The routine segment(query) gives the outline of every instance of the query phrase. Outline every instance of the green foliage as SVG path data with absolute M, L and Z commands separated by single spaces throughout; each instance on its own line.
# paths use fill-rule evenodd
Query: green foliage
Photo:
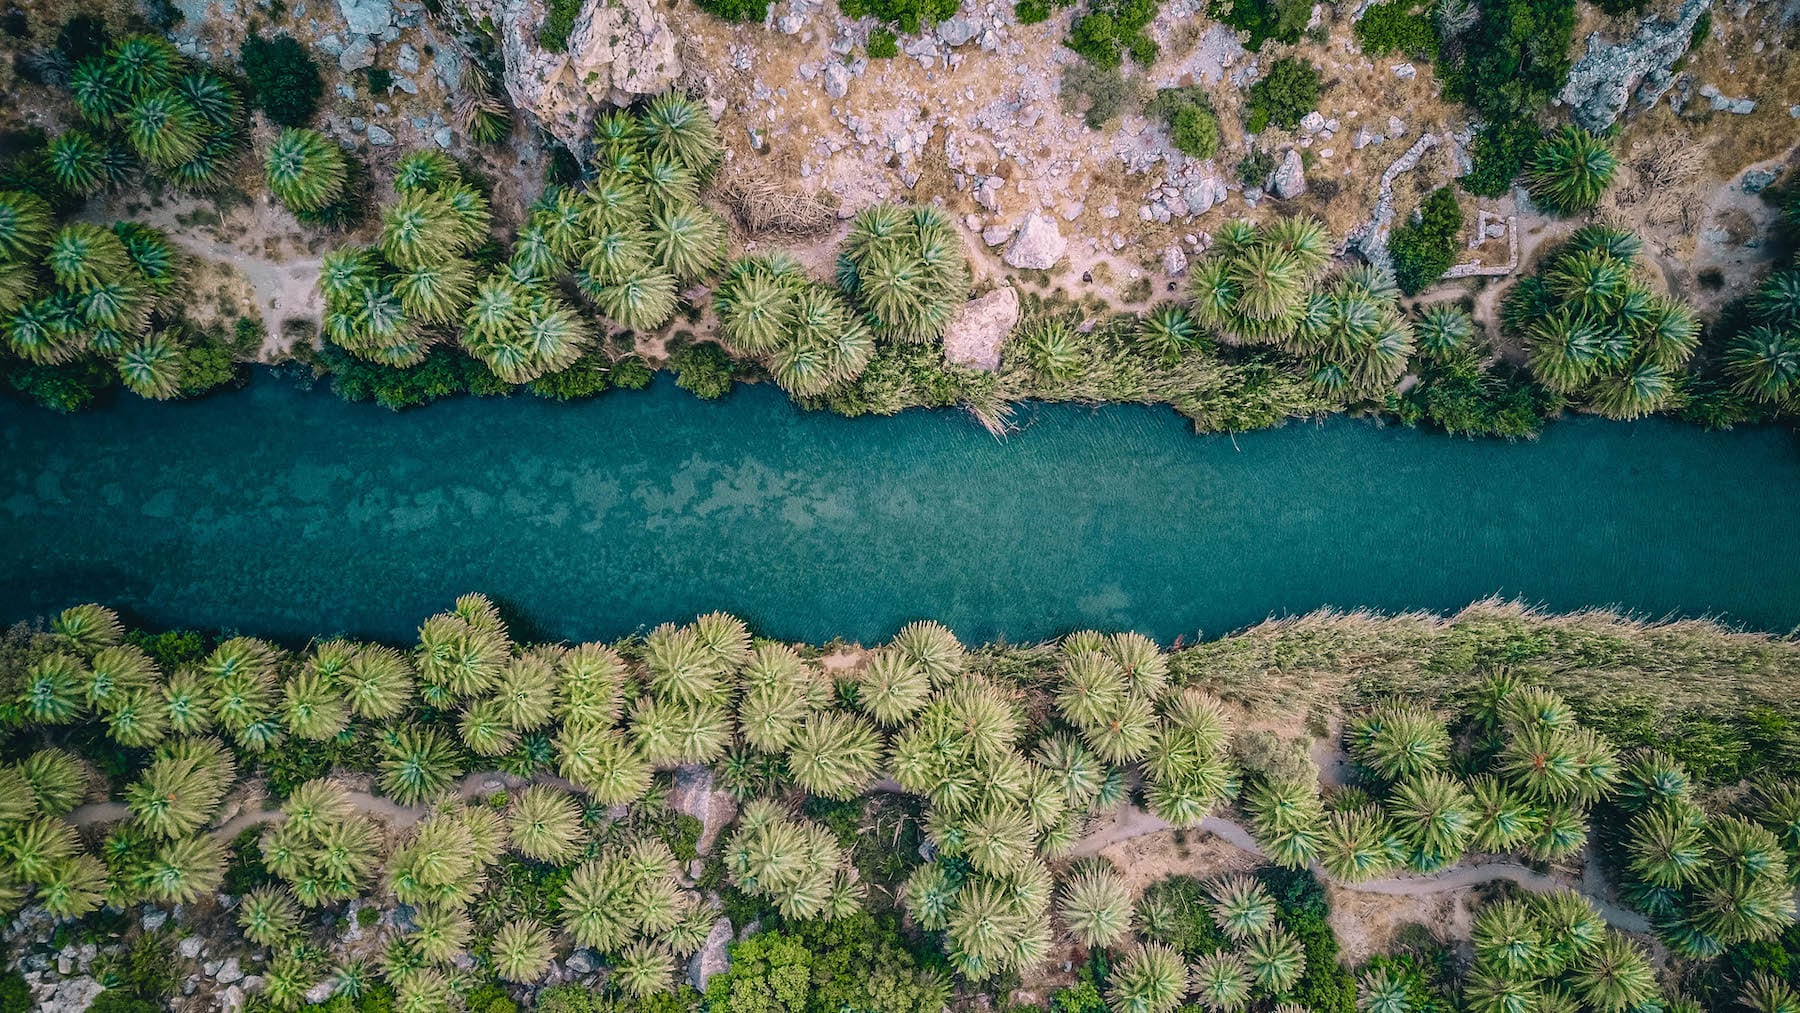
M 26 1013 L 33 1008 L 32 994 L 21 972 L 15 968 L 0 975 L 0 1013 Z
M 689 345 L 672 352 L 665 367 L 676 374 L 676 385 L 704 400 L 714 400 L 728 395 L 733 387 L 738 368 L 734 360 L 716 343 L 704 342 Z
M 1117 69 L 1128 52 L 1139 65 L 1148 68 L 1155 60 L 1158 48 L 1145 31 L 1158 12 L 1158 0 L 1089 0 L 1088 9 L 1073 21 L 1066 45 L 1096 67 L 1104 69 Z
M 1570 124 L 1540 141 L 1532 156 L 1527 175 L 1527 185 L 1534 201 L 1557 213 L 1568 214 L 1588 209 L 1596 204 L 1613 177 L 1617 163 L 1606 140 Z
M 1249 35 L 1246 45 L 1253 52 L 1260 51 L 1263 45 L 1271 39 L 1289 45 L 1297 43 L 1309 20 L 1312 7 L 1306 0 L 1215 0 L 1208 11 L 1211 16 Z
M 268 40 L 254 33 L 245 38 L 240 55 L 240 68 L 250 85 L 252 96 L 271 122 L 283 127 L 304 127 L 313 120 L 323 89 L 323 83 L 317 65 L 303 45 L 284 33 Z
M 869 58 L 876 59 L 890 59 L 898 56 L 899 50 L 896 34 L 887 28 L 876 28 L 870 32 L 866 46 L 866 53 Z
M 1365 52 L 1374 56 L 1401 55 L 1426 59 L 1436 58 L 1438 40 L 1429 12 L 1421 13 L 1415 0 L 1390 0 L 1390 2 L 1373 4 L 1365 9 L 1355 26 L 1355 32 Z
M 1136 85 L 1124 77 L 1118 68 L 1082 62 L 1071 64 L 1065 68 L 1059 85 L 1059 102 L 1066 111 L 1081 114 L 1089 128 L 1098 129 L 1134 106 L 1138 97 Z
M 1021 24 L 1037 24 L 1048 20 L 1056 10 L 1072 6 L 1075 0 L 1017 0 L 1014 6 L 1015 15 Z
M 843 1010 L 881 1010 L 885 1013 L 935 1013 L 949 996 L 948 982 L 936 965 L 921 965 L 911 952 L 893 917 L 861 914 L 831 922 L 796 922 L 777 930 L 765 930 L 733 946 L 731 971 L 710 981 L 705 997 L 712 1009 L 734 1013 L 836 1013 Z
M 1317 68 L 1307 61 L 1296 57 L 1283 57 L 1272 64 L 1265 75 L 1251 86 L 1247 107 L 1248 113 L 1245 126 L 1250 133 L 1259 133 L 1271 123 L 1294 130 L 1306 114 L 1317 107 L 1320 85 Z
M 539 31 L 539 45 L 549 52 L 561 53 L 566 50 L 569 37 L 581 7 L 579 0 L 549 0 L 544 21 Z
M 769 0 L 697 0 L 699 7 L 715 16 L 728 21 L 740 23 L 759 23 L 767 17 Z
M 1425 361 L 1420 382 L 1400 398 L 1398 414 L 1406 424 L 1429 423 L 1457 436 L 1496 436 L 1509 439 L 1532 438 L 1541 432 L 1545 419 L 1560 413 L 1565 399 L 1529 379 L 1529 374 L 1504 366 L 1491 370 L 1484 367 L 1478 354 L 1466 353 Z
M 1420 204 L 1418 221 L 1409 220 L 1391 233 L 1389 246 L 1394 262 L 1395 281 L 1406 294 L 1414 294 L 1426 288 L 1454 263 L 1455 253 L 1464 223 L 1463 215 L 1454 192 L 1447 187 L 1439 187 Z
M 897 29 L 900 34 L 917 35 L 923 28 L 955 15 L 958 6 L 955 0 L 840 0 L 839 9 L 844 16 L 851 18 L 872 17 Z
M 1447 98 L 1466 102 L 1484 124 L 1472 149 L 1473 171 L 1462 180 L 1465 188 L 1481 196 L 1501 196 L 1526 165 L 1538 141 L 1537 113 L 1564 84 L 1569 71 L 1576 14 L 1575 0 L 1473 0 L 1455 5 L 1464 15 L 1438 18 L 1440 45 L 1437 71 Z
M 333 391 L 348 401 L 374 401 L 385 407 L 396 410 L 428 404 L 439 399 L 467 393 L 486 395 L 509 393 L 513 388 L 499 380 L 480 362 L 445 346 L 434 347 L 419 364 L 405 367 L 390 366 L 357 358 L 328 342 L 317 354 L 317 360 L 329 372 Z
M 1537 126 L 1528 118 L 1484 122 L 1471 145 L 1471 172 L 1461 180 L 1462 187 L 1477 196 L 1498 197 L 1508 193 L 1513 182 L 1524 170 L 1542 136 Z
M 1144 108 L 1144 116 L 1162 119 L 1168 127 L 1175 147 L 1188 156 L 1199 159 L 1211 158 L 1217 151 L 1220 140 L 1219 124 L 1204 89 L 1197 86 L 1162 88 Z

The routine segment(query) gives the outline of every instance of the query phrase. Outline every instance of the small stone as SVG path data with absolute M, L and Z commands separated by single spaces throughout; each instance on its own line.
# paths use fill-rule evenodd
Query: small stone
M 1753 169 L 1745 172 L 1741 182 L 1741 187 L 1744 193 L 1753 195 L 1761 192 L 1774 182 L 1778 175 L 1776 171 L 1769 169 Z
M 1307 113 L 1300 121 L 1299 129 L 1306 134 L 1314 134 L 1326 128 L 1325 118 L 1316 110 Z
M 777 28 L 783 35 L 798 35 L 804 26 L 805 20 L 800 15 L 789 14 L 777 19 Z
M 1398 79 L 1405 80 L 1413 79 L 1416 75 L 1416 68 L 1410 63 L 1402 63 L 1391 67 L 1392 72 Z
M 995 224 L 984 228 L 981 232 L 982 241 L 988 246 L 993 247 L 999 246 L 1007 242 L 1012 236 L 1014 231 L 1012 227 L 1001 224 Z
M 188 936 L 179 941 L 177 948 L 181 956 L 185 959 L 196 959 L 204 949 L 204 941 L 197 936 Z
M 434 131 L 433 136 L 433 140 L 440 148 L 447 149 L 451 146 L 453 139 L 453 134 L 450 126 L 443 126 Z
M 395 142 L 395 137 L 390 131 L 376 124 L 368 124 L 366 132 L 367 138 L 372 145 L 381 146 L 392 146 Z
M 231 1013 L 241 1008 L 244 1004 L 245 994 L 243 989 L 234 985 L 225 990 L 218 998 L 220 1009 L 226 1013 Z
M 162 910 L 152 908 L 144 912 L 141 919 L 144 930 L 148 932 L 153 932 L 161 928 L 168 918 L 168 914 Z
M 1003 256 L 1004 263 L 1013 268 L 1027 270 L 1047 270 L 1061 260 L 1066 250 L 1066 242 L 1053 218 L 1034 212 L 1027 216 Z
M 345 43 L 335 34 L 328 34 L 321 37 L 314 42 L 314 47 L 326 55 L 334 58 L 340 55 L 345 47 Z
M 234 956 L 226 959 L 211 976 L 223 985 L 243 980 L 244 974 L 240 967 L 238 958 Z
M 356 99 L 356 92 L 354 86 L 347 82 L 340 81 L 335 87 L 338 95 L 343 99 L 347 101 Z
M 367 37 L 359 37 L 346 46 L 338 58 L 340 69 L 347 73 L 374 66 L 376 46 Z
M 402 44 L 399 48 L 395 60 L 395 69 L 404 74 L 411 75 L 419 73 L 420 65 L 418 51 L 410 44 Z
M 390 27 L 393 17 L 393 11 L 389 0 L 337 0 L 337 4 L 350 32 L 361 35 L 373 35 L 382 33 Z
M 1184 274 L 1189 264 L 1185 253 L 1177 244 L 1170 244 L 1163 252 L 1163 267 L 1165 274 L 1174 277 Z
M 1298 150 L 1290 147 L 1279 167 L 1274 172 L 1271 179 L 1271 190 L 1278 199 L 1291 199 L 1303 195 L 1306 191 L 1303 160 Z
M 1377 143 L 1376 136 L 1367 129 L 1359 127 L 1352 137 L 1351 145 L 1354 150 L 1359 150 L 1373 143 Z
M 981 27 L 970 19 L 959 16 L 955 16 L 939 23 L 936 36 L 948 46 L 957 47 L 964 45 L 976 37 Z
M 1408 128 L 1406 123 L 1395 116 L 1390 115 L 1387 120 L 1386 129 L 1386 136 L 1396 138 L 1405 136 L 1407 132 Z
M 578 949 L 572 953 L 566 962 L 566 967 L 571 973 L 580 975 L 592 972 L 597 965 L 594 952 L 585 948 Z

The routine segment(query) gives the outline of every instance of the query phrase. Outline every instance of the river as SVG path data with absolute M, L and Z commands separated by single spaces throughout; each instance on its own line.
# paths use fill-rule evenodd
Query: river
M 1778 428 L 1712 434 L 1674 422 L 1556 421 L 1536 443 L 1471 441 L 1342 418 L 1241 435 L 1199 437 L 1166 408 L 1024 406 L 1020 431 L 999 442 L 961 413 L 925 412 L 853 420 L 797 410 L 772 386 L 741 388 L 719 403 L 698 402 L 661 376 L 651 389 L 568 406 L 529 397 L 455 400 L 398 415 L 261 373 L 247 389 L 190 403 L 152 404 L 132 398 L 72 418 L 0 401 L 0 619 L 30 618 L 81 600 L 109 601 L 140 623 L 220 626 L 287 639 L 332 632 L 407 641 L 422 617 L 480 589 L 525 617 L 524 637 L 607 638 L 716 607 L 734 610 L 771 637 L 879 640 L 913 617 L 940 618 L 968 640 L 1033 640 L 1080 627 L 1135 628 L 1161 639 L 1219 635 L 1268 616 L 1327 606 L 1450 610 L 1495 593 L 1561 610 L 1613 605 L 1647 614 L 1717 615 L 1753 628 L 1786 632 L 1800 622 L 1800 571 L 1791 549 L 1800 508 L 1800 446 Z

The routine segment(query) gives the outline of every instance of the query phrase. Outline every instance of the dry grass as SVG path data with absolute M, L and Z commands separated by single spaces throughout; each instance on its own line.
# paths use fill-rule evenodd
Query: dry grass
M 839 202 L 828 193 L 824 194 L 787 189 L 758 169 L 740 165 L 726 172 L 717 185 L 715 196 L 729 208 L 733 217 L 748 236 L 755 238 L 776 237 L 791 239 L 814 237 L 832 230 L 836 224 Z

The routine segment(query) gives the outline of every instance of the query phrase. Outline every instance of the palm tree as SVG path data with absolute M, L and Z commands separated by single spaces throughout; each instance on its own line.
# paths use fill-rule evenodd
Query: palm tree
M 1561 299 L 1567 308 L 1576 313 L 1602 319 L 1616 318 L 1621 312 L 1628 296 L 1640 290 L 1634 285 L 1630 265 L 1598 252 L 1568 253 L 1558 258 L 1544 276 L 1552 293 Z
M 933 862 L 918 866 L 908 877 L 901 890 L 901 901 L 912 918 L 925 931 L 940 931 L 947 927 L 951 915 L 955 910 L 961 879 L 951 874 L 943 863 Z
M 1536 979 L 1513 977 L 1478 966 L 1468 979 L 1464 989 L 1464 999 L 1472 1013 L 1535 1013 L 1540 1004 L 1540 993 Z
M 1420 871 L 1431 871 L 1449 864 L 1462 854 L 1474 837 L 1478 818 L 1474 799 L 1456 779 L 1440 773 L 1432 773 L 1400 785 L 1390 799 L 1390 807 L 1400 822 L 1402 837 L 1413 850 L 1413 866 Z
M 680 163 L 671 159 L 649 158 L 636 165 L 632 172 L 647 197 L 652 211 L 675 206 L 697 204 L 699 197 L 699 185 L 696 176 Z
M 502 674 L 495 692 L 495 699 L 501 706 L 505 720 L 514 730 L 527 731 L 538 729 L 550 721 L 555 703 L 557 680 L 550 662 L 539 655 L 528 654 L 512 660 Z
M 976 968 L 986 968 L 1003 959 L 1012 941 L 1024 932 L 1027 919 L 996 882 L 985 879 L 974 879 L 964 885 L 947 920 L 948 939 L 955 953 L 975 962 Z
M 418 967 L 389 977 L 395 988 L 395 1010 L 399 1013 L 439 1013 L 452 1007 L 453 992 L 449 981 L 437 969 Z
M 1293 989 L 1303 975 L 1306 964 L 1304 947 L 1294 935 L 1282 929 L 1276 928 L 1253 937 L 1244 946 L 1243 952 L 1246 965 L 1259 988 L 1269 995 L 1285 995 Z
M 171 331 L 165 330 L 146 335 L 127 345 L 116 364 L 122 383 L 135 394 L 148 399 L 165 400 L 178 396 L 181 392 L 182 366 L 181 347 L 174 339 Z
M 215 776 L 193 759 L 166 757 L 153 761 L 137 780 L 124 791 L 125 802 L 135 824 L 153 836 L 167 839 L 192 834 L 207 822 L 221 799 L 223 787 Z
M 722 755 L 729 744 L 731 725 L 723 709 L 715 704 L 687 704 L 665 699 L 642 697 L 633 708 L 630 720 L 630 731 L 633 743 L 646 760 L 654 766 L 671 766 L 686 763 L 708 763 Z
M 381 737 L 380 746 L 382 755 L 378 784 L 383 793 L 404 805 L 411 805 L 446 788 L 463 772 L 455 748 L 436 729 L 410 725 L 390 730 Z
M 652 248 L 650 235 L 637 217 L 601 226 L 585 236 L 579 254 L 580 265 L 592 283 L 601 287 L 620 284 L 626 280 L 649 272 L 652 268 Z
M 508 815 L 509 834 L 512 847 L 533 860 L 554 864 L 566 863 L 582 851 L 585 836 L 581 824 L 581 808 L 571 796 L 549 785 L 532 785 L 517 796 Z
M 1697 814 L 1658 807 L 1641 813 L 1630 822 L 1626 846 L 1630 854 L 1629 866 L 1634 874 L 1655 885 L 1674 888 L 1690 885 L 1698 880 L 1706 864 L 1708 855 L 1702 832 L 1703 822 Z
M 46 148 L 45 159 L 48 170 L 59 186 L 72 193 L 85 196 L 98 192 L 109 182 L 104 162 L 105 147 L 86 132 L 77 128 L 68 130 L 54 138 Z
M 1800 1013 L 1800 993 L 1784 981 L 1767 972 L 1756 972 L 1745 983 L 1738 997 L 1738 1004 L 1756 1013 Z
M 723 220 L 709 210 L 694 204 L 673 204 L 660 207 L 653 213 L 650 224 L 651 250 L 656 263 L 681 281 L 690 281 L 700 277 L 716 267 L 724 255 L 726 229 Z
M 1472 930 L 1472 942 L 1478 960 L 1506 975 L 1518 978 L 1530 978 L 1540 973 L 1545 961 L 1544 942 L 1534 912 L 1521 901 L 1503 901 L 1483 907 L 1476 916 Z
M 426 906 L 418 909 L 413 918 L 415 929 L 413 937 L 418 952 L 427 961 L 440 964 L 448 963 L 466 949 L 473 926 L 470 919 L 459 909 L 452 907 Z
M 101 649 L 118 644 L 124 637 L 124 627 L 115 611 L 96 604 L 82 604 L 64 610 L 51 622 L 51 632 L 60 644 L 88 658 Z
M 264 160 L 265 179 L 270 192 L 291 211 L 303 213 L 318 212 L 333 204 L 342 196 L 347 177 L 347 167 L 340 148 L 317 131 L 291 127 L 284 130 L 269 147 Z
M 532 918 L 510 920 L 503 924 L 495 935 L 492 946 L 495 971 L 503 980 L 524 984 L 534 983 L 542 978 L 554 954 L 552 942 L 549 931 Z
M 19 772 L 28 783 L 41 811 L 48 815 L 59 817 L 67 814 L 86 796 L 88 776 L 80 761 L 71 754 L 59 748 L 38 749 L 19 763 Z
M 79 854 L 55 863 L 37 883 L 36 900 L 51 914 L 60 918 L 77 918 L 98 908 L 106 898 L 108 882 L 105 868 L 97 858 L 86 854 Z
M 697 176 L 705 177 L 722 157 L 723 148 L 715 126 L 703 108 L 685 96 L 671 91 L 651 99 L 640 112 L 641 133 L 651 157 L 675 160 Z
M 645 331 L 655 330 L 673 317 L 676 306 L 678 282 L 673 275 L 661 270 L 646 270 L 611 284 L 604 284 L 591 293 L 601 312 L 626 328 Z
M 1091 864 L 1062 883 L 1058 913 L 1076 939 L 1089 948 L 1113 947 L 1131 933 L 1132 897 L 1128 885 L 1108 865 Z
M 1258 843 L 1273 862 L 1289 868 L 1301 868 L 1318 859 L 1323 839 L 1322 830 L 1326 817 L 1315 783 L 1292 780 L 1267 780 L 1253 787 L 1246 798 L 1246 805 Z
M 1276 910 L 1275 905 L 1260 881 L 1248 875 L 1232 875 L 1212 885 L 1213 920 L 1226 936 L 1235 941 L 1241 941 L 1266 932 L 1274 926 Z
M 1364 972 L 1357 981 L 1357 1008 L 1360 1013 L 1413 1013 L 1408 982 L 1403 975 L 1385 966 L 1379 966 Z
M 59 819 L 38 817 L 17 825 L 8 838 L 0 841 L 0 852 L 6 855 L 17 878 L 32 882 L 43 881 L 59 863 L 78 853 L 79 842 L 73 826 Z
M 398 268 L 404 270 L 438 262 L 465 249 L 468 245 L 464 224 L 457 210 L 440 191 L 419 189 L 402 193 L 397 201 L 385 210 L 378 245 L 383 255 Z
M 562 682 L 557 715 L 565 725 L 610 727 L 618 717 L 625 670 L 623 659 L 608 647 L 594 643 L 583 643 L 566 652 L 558 662 L 558 674 Z
M 201 835 L 165 842 L 138 875 L 135 885 L 147 897 L 157 902 L 191 904 L 201 896 L 213 892 L 224 878 L 225 859 L 221 845 L 210 836 Z
M 167 707 L 159 688 L 136 686 L 119 694 L 107 717 L 108 734 L 116 742 L 123 746 L 135 748 L 152 745 L 163 738 L 168 728 Z
M 872 336 L 838 295 L 819 286 L 807 286 L 798 293 L 794 306 L 794 327 L 788 341 L 776 349 L 769 363 L 770 372 L 785 390 L 802 397 L 813 397 L 825 392 L 837 383 L 860 376 L 875 353 Z
M 1215 1013 L 1231 1013 L 1244 1007 L 1250 999 L 1250 987 L 1253 979 L 1241 955 L 1227 951 L 1219 951 L 1199 957 L 1192 970 L 1194 989 L 1203 1007 Z
M 1645 953 L 1627 938 L 1615 932 L 1608 932 L 1603 940 L 1584 956 L 1576 967 L 1571 984 L 1586 1006 L 1602 1013 L 1619 1013 L 1655 998 L 1659 994 L 1654 972 Z
M 1583 387 L 1594 374 L 1605 336 L 1601 326 L 1588 317 L 1573 315 L 1565 309 L 1538 318 L 1530 324 L 1526 334 L 1528 361 L 1533 373 L 1542 384 L 1559 393 L 1571 394 Z
M 961 842 L 958 851 L 978 872 L 992 876 L 999 876 L 1022 868 L 1031 857 L 1034 838 L 1034 829 L 1027 813 L 1010 805 L 989 803 L 959 821 Z
M 614 974 L 624 992 L 631 997 L 641 997 L 669 990 L 673 976 L 675 962 L 672 954 L 662 947 L 646 942 L 636 942 L 623 950 L 614 969 Z
M 800 658 L 786 646 L 763 646 L 756 649 L 741 678 L 743 694 L 738 707 L 739 732 L 753 748 L 769 752 L 785 750 L 800 722 L 813 708 L 808 696 L 811 685 Z
M 353 713 L 362 718 L 382 720 L 392 718 L 400 714 L 412 697 L 413 671 L 410 661 L 396 649 L 377 645 L 361 645 L 338 677 L 338 682 Z
M 126 138 L 144 160 L 161 169 L 171 169 L 196 158 L 201 152 L 205 125 L 198 111 L 173 88 L 142 93 L 119 115 Z
M 896 650 L 889 648 L 875 651 L 858 677 L 857 705 L 882 725 L 889 728 L 903 723 L 925 705 L 931 694 L 930 679 Z
M 1189 980 L 1188 969 L 1177 953 L 1165 945 L 1152 943 L 1135 945 L 1116 965 L 1109 979 L 1107 1001 L 1112 1013 L 1166 1013 L 1176 1008 L 1187 993 Z
M 99 285 L 130 277 L 131 263 L 118 236 L 108 229 L 82 222 L 75 222 L 62 227 L 51 240 L 45 256 L 45 263 L 52 271 L 58 284 L 73 292 L 81 292 Z
M 1309 274 L 1316 273 L 1326 266 L 1331 257 L 1332 245 L 1329 235 L 1323 223 L 1311 216 L 1300 215 L 1279 218 L 1262 227 L 1261 241 L 1289 255 L 1300 270 Z
M 1766 402 L 1782 402 L 1800 392 L 1800 329 L 1792 328 L 1782 329 L 1760 324 L 1741 332 L 1730 341 L 1725 354 L 1725 370 L 1735 380 L 1734 389 L 1747 396 Z
M 1057 733 L 1040 740 L 1033 756 L 1034 761 L 1044 770 L 1050 782 L 1062 793 L 1066 808 L 1084 812 L 1099 792 L 1105 773 L 1104 765 L 1075 737 L 1065 733 Z
M 1492 853 L 1510 851 L 1522 845 L 1531 834 L 1534 818 L 1532 807 L 1513 792 L 1506 783 L 1490 775 L 1481 775 L 1469 780 L 1467 785 L 1475 815 L 1471 846 L 1483 852 Z
M 1399 780 L 1420 776 L 1437 770 L 1448 764 L 1449 736 L 1441 720 L 1428 712 L 1391 702 L 1352 722 L 1347 732 L 1348 746 L 1355 759 L 1386 780 Z
M 729 265 L 714 292 L 714 306 L 723 336 L 734 347 L 752 354 L 766 354 L 779 347 L 793 327 L 793 298 L 804 285 L 804 275 L 796 262 L 783 255 L 738 258 Z
M 1446 304 L 1435 304 L 1424 308 L 1414 326 L 1415 340 L 1420 352 L 1436 357 L 1447 356 L 1465 347 L 1473 339 L 1474 327 L 1472 319 L 1458 307 Z
M 127 87 L 118 70 L 110 63 L 99 58 L 90 58 L 79 63 L 70 70 L 69 87 L 78 112 L 88 121 L 97 125 L 107 125 L 129 105 L 133 90 Z
M 1143 757 L 1155 742 L 1157 721 L 1153 706 L 1149 700 L 1137 695 L 1127 695 L 1102 715 L 1095 724 L 1082 730 L 1084 737 L 1097 755 L 1111 764 L 1129 764 Z
M 1070 320 L 1059 318 L 1041 318 L 1026 325 L 1016 339 L 1030 368 L 1042 378 L 1052 381 L 1065 381 L 1075 378 L 1081 369 L 1083 348 L 1081 337 Z
M 1320 845 L 1320 860 L 1325 869 L 1339 879 L 1349 883 L 1363 882 L 1384 874 L 1402 861 L 1399 843 L 1385 814 L 1378 809 L 1372 807 L 1331 813 L 1325 825 Z
M 350 709 L 333 680 L 311 673 L 302 672 L 286 683 L 283 690 L 283 716 L 288 729 L 297 737 L 316 741 L 334 737 L 349 724 Z
M 291 951 L 276 955 L 263 972 L 264 981 L 263 996 L 270 1006 L 278 1010 L 293 1010 L 305 1003 L 306 994 L 317 981 L 317 974 L 299 952 Z
M 1551 973 L 1559 973 L 1599 943 L 1607 930 L 1606 922 L 1584 896 L 1570 889 L 1557 889 L 1547 893 L 1535 895 L 1529 899 L 1543 943 L 1541 965 Z
M 1526 185 L 1534 201 L 1557 213 L 1567 214 L 1593 207 L 1610 183 L 1617 167 L 1616 159 L 1605 140 L 1577 126 L 1566 125 L 1542 140 L 1534 152 L 1526 172 Z
M 863 720 L 847 713 L 834 711 L 809 715 L 796 731 L 787 751 L 787 767 L 795 782 L 814 794 L 842 800 L 854 798 L 871 779 L 881 756 L 881 739 L 875 728 Z
M 37 724 L 63 724 L 74 720 L 86 705 L 85 691 L 91 676 L 79 660 L 67 654 L 55 653 L 36 659 L 26 670 L 24 688 L 18 698 L 25 718 Z
M 963 670 L 965 650 L 952 631 L 938 622 L 927 620 L 909 623 L 899 631 L 891 642 L 892 646 L 926 674 L 934 686 L 942 687 Z
M 237 923 L 251 942 L 264 946 L 275 947 L 295 934 L 300 927 L 300 912 L 287 890 L 279 886 L 265 886 L 257 888 L 243 897 L 236 913 Z
M 115 41 L 108 48 L 106 58 L 121 88 L 130 93 L 166 87 L 174 82 L 184 64 L 184 60 L 171 44 L 163 38 L 146 34 L 134 34 Z
M 560 773 L 604 804 L 624 804 L 640 798 L 649 788 L 651 767 L 645 757 L 618 733 L 602 728 L 565 726 L 554 739 Z

